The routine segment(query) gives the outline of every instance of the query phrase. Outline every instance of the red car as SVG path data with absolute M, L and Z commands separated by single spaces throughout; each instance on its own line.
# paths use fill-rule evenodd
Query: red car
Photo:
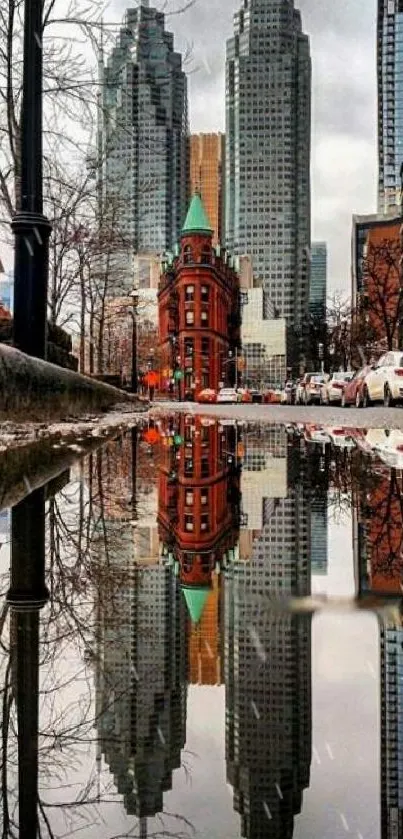
M 366 366 L 357 371 L 353 378 L 345 384 L 341 399 L 341 407 L 347 407 L 350 405 L 354 405 L 359 408 L 363 406 L 363 387 L 365 382 L 365 378 L 372 369 L 371 365 L 366 365 Z
M 213 389 L 207 388 L 200 391 L 197 397 L 197 401 L 200 403 L 216 403 L 217 399 L 217 392 Z

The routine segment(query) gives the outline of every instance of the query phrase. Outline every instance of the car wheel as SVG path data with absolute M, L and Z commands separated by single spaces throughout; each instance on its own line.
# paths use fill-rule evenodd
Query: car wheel
M 371 401 L 369 395 L 368 389 L 365 385 L 363 389 L 363 394 L 362 405 L 365 409 L 371 405 Z
M 394 406 L 395 402 L 393 398 L 389 387 L 386 383 L 384 390 L 384 407 L 388 408 Z
M 341 407 L 345 408 L 349 407 L 347 402 L 346 401 L 345 395 L 343 392 L 341 400 Z
M 355 405 L 358 409 L 362 407 L 362 401 L 361 397 L 360 392 L 361 391 L 357 390 L 355 400 Z

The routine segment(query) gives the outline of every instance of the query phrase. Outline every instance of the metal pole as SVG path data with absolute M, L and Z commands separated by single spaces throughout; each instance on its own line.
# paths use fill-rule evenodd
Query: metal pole
M 46 357 L 48 262 L 48 248 L 51 224 L 43 214 L 42 177 L 42 11 L 43 5 L 42 0 L 25 0 L 24 23 L 24 50 L 22 108 L 21 117 L 21 195 L 17 197 L 17 211 L 11 224 L 15 240 L 14 281 L 14 312 L 13 341 L 15 346 L 30 355 L 42 358 Z
M 30 839 L 38 834 L 38 738 L 39 716 L 39 612 L 50 596 L 45 584 L 45 488 L 36 490 L 12 509 L 11 546 L 11 586 L 6 598 L 11 607 L 12 628 L 16 634 L 15 652 L 16 656 L 15 676 L 18 729 L 18 779 L 19 839 Z

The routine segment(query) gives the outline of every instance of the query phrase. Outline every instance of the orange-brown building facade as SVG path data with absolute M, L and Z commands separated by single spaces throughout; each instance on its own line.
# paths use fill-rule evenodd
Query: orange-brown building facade
M 162 364 L 161 390 L 180 399 L 195 399 L 202 389 L 232 385 L 235 380 L 236 351 L 240 346 L 240 307 L 239 278 L 233 266 L 232 258 L 221 247 L 214 248 L 212 242 L 213 233 L 199 195 L 194 194 L 182 232 L 178 255 L 165 263 L 158 294 L 160 341 Z
M 207 216 L 213 228 L 213 244 L 216 245 L 222 241 L 222 230 L 224 193 L 223 188 L 224 152 L 225 135 L 218 133 L 203 133 L 190 135 L 190 182 L 191 194 L 199 193 L 206 211 Z

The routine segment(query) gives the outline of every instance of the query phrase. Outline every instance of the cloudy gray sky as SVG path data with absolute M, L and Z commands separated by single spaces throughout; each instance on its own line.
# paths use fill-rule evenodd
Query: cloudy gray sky
M 329 248 L 329 268 L 330 290 L 341 289 L 348 290 L 350 282 L 350 247 L 351 215 L 355 212 L 371 212 L 375 211 L 377 170 L 376 157 L 376 80 L 375 43 L 376 0 L 296 0 L 296 6 L 301 9 L 304 31 L 310 35 L 313 70 L 312 175 L 313 238 L 327 240 Z M 177 45 L 182 51 L 188 43 L 192 48 L 192 59 L 188 62 L 191 124 L 192 131 L 208 131 L 225 130 L 224 79 L 225 41 L 232 33 L 232 14 L 240 5 L 240 0 L 195 0 L 194 5 L 184 13 L 167 17 L 167 25 L 175 33 Z M 129 4 L 124 0 L 114 0 L 113 7 L 120 15 Z M 168 0 L 166 9 L 181 8 L 182 0 Z

